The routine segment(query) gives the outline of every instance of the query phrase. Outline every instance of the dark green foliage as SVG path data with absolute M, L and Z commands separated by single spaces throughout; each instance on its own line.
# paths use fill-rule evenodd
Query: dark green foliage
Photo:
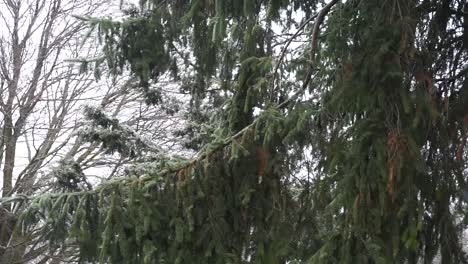
M 334 203 L 342 204 L 334 213 L 343 217 L 339 240 L 329 241 L 335 246 L 333 258 L 354 259 L 361 263 L 404 262 L 415 263 L 420 255 L 428 264 L 441 245 L 443 263 L 461 263 L 467 261 L 457 241 L 459 234 L 456 225 L 456 211 L 450 210 L 448 206 L 461 203 L 455 186 L 464 186 L 464 164 L 458 159 L 454 150 L 461 144 L 459 135 L 465 135 L 463 120 L 466 115 L 466 110 L 456 113 L 456 107 L 448 109 L 444 102 L 462 103 L 458 94 L 464 91 L 456 85 L 449 88 L 434 83 L 434 77 L 444 73 L 426 68 L 414 69 L 423 55 L 416 50 L 414 33 L 423 21 L 414 20 L 424 12 L 417 8 L 418 1 L 388 1 L 388 6 L 376 2 L 360 3 L 360 13 L 346 11 L 356 9 L 352 0 L 343 7 L 344 12 L 330 19 L 335 26 L 344 29 L 330 33 L 327 54 L 336 69 L 334 86 L 326 96 L 323 120 L 327 120 L 326 132 L 331 131 L 323 170 L 341 176 L 336 182 Z M 434 63 L 448 63 L 441 58 L 421 67 L 429 67 Z M 437 25 L 445 30 L 447 21 L 441 24 L 436 20 Z M 466 57 L 462 50 L 452 51 Z M 451 48 L 447 47 L 439 52 L 443 54 Z M 434 239 L 445 241 L 434 245 Z M 443 94 L 443 88 L 451 91 Z M 429 37 L 428 44 L 435 40 Z M 360 30 L 349 31 L 355 27 Z
M 68 160 L 62 160 L 59 165 L 51 174 L 56 178 L 57 187 L 57 191 L 66 192 L 71 192 L 83 190 L 87 190 L 91 189 L 91 186 L 87 180 L 86 177 L 78 163 Z
M 291 12 L 299 10 L 308 18 L 319 11 L 316 1 L 236 1 L 178 0 L 174 1 L 142 1 L 140 9 L 131 11 L 123 22 L 92 20 L 101 30 L 106 62 L 116 75 L 126 67 L 142 82 L 146 94 L 164 73 L 172 71 L 174 80 L 180 73 L 181 63 L 189 64 L 194 74 L 182 81 L 192 98 L 191 118 L 202 124 L 190 125 L 184 133 L 193 139 L 188 146 L 202 151 L 191 161 L 165 157 L 134 164 L 126 176 L 101 185 L 90 191 L 42 196 L 34 199 L 22 219 L 25 227 L 47 218 L 45 237 L 53 243 L 78 246 L 82 261 L 109 263 L 411 263 L 431 263 L 439 251 L 443 263 L 467 263 L 467 258 L 461 247 L 461 231 L 466 228 L 468 207 L 462 195 L 466 192 L 468 113 L 466 109 L 468 80 L 466 66 L 468 55 L 464 45 L 466 17 L 463 1 L 390 0 L 386 1 L 338 1 L 319 28 L 318 49 L 311 52 L 309 28 L 304 31 L 305 44 L 297 48 L 300 57 L 284 58 L 278 90 L 272 89 L 272 71 L 277 60 L 272 45 L 281 43 L 281 38 L 272 36 L 272 22 L 288 33 L 294 21 Z M 115 120 L 96 110 L 87 110 L 93 129 L 84 134 L 86 139 L 101 143 L 106 149 L 137 157 L 141 142 Z M 277 106 L 304 84 L 308 67 L 313 69 L 313 81 L 304 85 L 310 94 Z M 318 54 L 313 65 L 309 66 L 310 53 Z M 161 104 L 159 94 L 155 92 L 153 100 Z
M 248 257 L 258 263 L 279 263 L 294 257 L 289 250 L 295 243 L 295 216 L 300 208 L 295 203 L 293 198 L 295 194 L 283 186 L 278 173 L 286 169 L 273 153 L 277 149 L 282 149 L 281 138 L 288 133 L 286 119 L 277 112 L 271 111 L 263 115 L 255 128 L 250 129 L 239 141 L 219 151 L 212 152 L 205 160 L 180 167 L 180 163 L 165 163 L 144 173 L 107 183 L 92 191 L 36 198 L 23 217 L 25 222 L 47 219 L 49 225 L 67 226 L 64 230 L 54 228 L 47 236 L 54 244 L 66 240 L 78 244 L 82 260 L 98 260 L 103 263 L 151 263 L 240 263 Z M 263 136 L 253 133 L 270 127 L 277 128 Z
M 89 123 L 79 131 L 79 135 L 86 141 L 99 143 L 106 152 L 108 154 L 118 153 L 124 157 L 128 157 L 133 158 L 140 155 L 145 152 L 159 152 L 160 150 L 150 146 L 146 143 L 132 130 L 124 125 L 120 124 L 119 120 L 114 118 L 108 117 L 101 109 L 90 107 L 85 107 L 85 118 L 89 120 Z

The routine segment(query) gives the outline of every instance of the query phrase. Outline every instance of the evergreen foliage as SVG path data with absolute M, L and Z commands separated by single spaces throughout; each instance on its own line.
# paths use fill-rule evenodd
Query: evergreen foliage
M 206 130 L 214 134 L 200 140 L 195 146 L 205 145 L 193 160 L 185 160 L 167 155 L 129 169 L 126 175 L 88 190 L 52 194 L 33 198 L 20 220 L 25 231 L 33 223 L 44 221 L 43 237 L 52 244 L 78 248 L 81 262 L 120 263 L 418 263 L 431 263 L 439 251 L 443 263 L 467 263 L 468 259 L 461 247 L 461 234 L 467 223 L 466 181 L 467 175 L 468 92 L 467 7 L 463 1 L 445 0 L 330 1 L 326 6 L 318 1 L 280 0 L 259 1 L 255 0 L 187 0 L 161 1 L 140 1 L 140 7 L 129 10 L 124 21 L 86 18 L 102 38 L 104 57 L 96 61 L 95 70 L 105 61 L 112 74 L 120 74 L 126 67 L 140 80 L 141 88 L 154 104 L 165 104 L 152 85 L 167 71 L 183 79 L 177 67 L 190 65 L 195 73 L 189 85 L 194 117 L 200 113 L 206 96 L 222 101 L 212 118 L 204 118 Z M 88 109 L 88 116 L 99 131 L 85 134 L 85 138 L 102 143 L 105 148 L 128 155 L 138 155 L 140 140 L 128 141 L 136 136 L 121 127 L 117 121 L 96 110 Z M 286 59 L 274 49 L 272 23 L 288 32 L 298 28 L 302 30 L 307 44 L 300 47 L 301 57 Z M 305 14 L 304 26 L 291 24 L 293 12 Z M 220 89 L 215 96 L 206 91 L 213 87 Z
M 86 142 L 96 143 L 100 144 L 107 154 L 112 154 L 117 153 L 124 157 L 134 158 L 141 155 L 146 152 L 161 152 L 161 149 L 153 146 L 128 127 L 120 123 L 118 119 L 109 117 L 101 109 L 87 106 L 84 110 L 84 116 L 88 121 L 86 125 L 78 131 L 79 136 Z

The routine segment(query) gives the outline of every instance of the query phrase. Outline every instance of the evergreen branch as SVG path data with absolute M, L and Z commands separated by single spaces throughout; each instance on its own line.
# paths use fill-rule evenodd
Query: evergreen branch
M 309 21 L 315 17 L 316 17 L 315 25 L 312 32 L 311 43 L 311 62 L 306 78 L 303 83 L 301 89 L 288 99 L 283 102 L 276 107 L 277 110 L 282 109 L 286 107 L 304 92 L 312 80 L 313 66 L 314 63 L 316 50 L 318 46 L 318 37 L 320 29 L 320 26 L 324 19 L 331 9 L 332 6 L 336 4 L 339 0 L 333 0 L 328 4 L 316 15 L 308 19 Z M 206 158 L 215 152 L 220 150 L 230 144 L 236 139 L 240 137 L 250 129 L 258 123 L 259 119 L 257 117 L 253 122 L 242 129 L 219 145 L 209 151 L 202 153 L 197 153 L 194 159 L 190 162 L 178 168 L 173 171 L 174 172 L 180 171 L 189 167 Z M 306 21 L 301 27 L 303 28 L 308 21 Z M 295 34 L 293 37 L 297 35 Z
M 92 18 L 88 16 L 72 15 L 71 15 L 72 17 L 81 21 L 87 22 L 91 21 Z
M 339 1 L 337 0 L 333 0 L 322 9 L 316 16 L 316 21 L 312 32 L 311 41 L 311 63 L 308 72 L 301 88 L 292 96 L 280 104 L 276 107 L 277 111 L 286 107 L 304 92 L 312 80 L 313 66 L 314 63 L 316 50 L 318 46 L 318 37 L 321 24 L 333 5 Z M 192 166 L 202 160 L 223 149 L 252 128 L 261 120 L 257 117 L 253 122 L 246 126 L 235 134 L 228 138 L 218 145 L 208 151 L 202 152 L 198 152 L 192 160 L 180 166 L 170 169 L 165 170 L 160 174 L 173 173 L 177 173 Z M 152 178 L 150 175 L 137 178 L 118 178 L 108 183 L 99 186 L 93 190 L 64 193 L 50 194 L 46 194 L 50 197 L 57 198 L 65 194 L 69 196 L 80 196 L 86 194 L 94 194 L 98 193 L 103 189 L 113 184 L 131 180 L 134 181 L 144 181 Z M 16 201 L 25 201 L 39 198 L 42 196 L 28 196 L 22 195 L 20 196 L 0 198 L 0 205 L 7 204 Z
M 141 182 L 142 178 L 134 179 L 136 178 L 125 178 L 117 178 L 105 184 L 103 184 L 92 190 L 83 190 L 72 192 L 48 193 L 40 195 L 32 195 L 30 196 L 22 194 L 18 194 L 14 196 L 10 197 L 4 197 L 0 198 L 0 208 L 4 205 L 18 201 L 23 202 L 31 201 L 37 199 L 47 197 L 53 199 L 60 198 L 63 194 L 69 197 L 76 196 L 81 196 L 87 194 L 97 194 L 104 189 L 114 184 L 120 184 L 126 181 L 132 180 L 132 182 L 136 180 Z
M 83 63 L 100 62 L 102 61 L 106 58 L 103 56 L 99 57 L 91 58 L 78 58 L 68 59 L 64 59 L 64 62 L 75 63 Z
M 11 197 L 4 197 L 0 198 L 0 208 L 3 204 L 7 204 L 18 201 L 26 201 L 31 199 L 32 198 L 28 196 L 20 193 L 15 196 Z

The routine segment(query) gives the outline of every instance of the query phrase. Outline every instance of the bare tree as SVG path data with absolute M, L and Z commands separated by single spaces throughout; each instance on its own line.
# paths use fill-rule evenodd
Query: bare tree
M 0 180 L 2 184 L 2 197 L 8 197 L 20 193 L 31 193 L 40 171 L 66 144 L 71 137 L 67 136 L 74 126 L 69 124 L 70 116 L 75 110 L 81 96 L 90 89 L 94 81 L 88 76 L 78 74 L 74 66 L 64 62 L 63 58 L 78 53 L 77 38 L 86 25 L 81 21 L 74 18 L 70 14 L 89 14 L 97 8 L 88 1 L 42 0 L 1 0 L 0 5 L 0 87 L 1 91 L 0 102 L 1 125 L 0 150 L 0 166 L 2 173 Z M 21 237 L 14 232 L 15 214 L 19 206 L 3 205 L 0 209 L 0 253 L 2 263 L 18 262 L 32 237 Z
M 70 63 L 69 58 L 96 57 L 97 45 L 83 46 L 83 37 L 87 31 L 84 22 L 71 15 L 90 16 L 104 6 L 109 13 L 109 5 L 101 1 L 77 0 L 0 0 L 0 144 L 0 169 L 2 173 L 0 179 L 2 198 L 51 191 L 54 180 L 50 173 L 60 160 L 72 160 L 97 180 L 104 180 L 119 174 L 131 160 L 127 157 L 107 154 L 100 144 L 86 142 L 76 134 L 85 122 L 82 118 L 82 106 L 91 104 L 102 109 L 113 118 L 119 119 L 121 123 L 148 140 L 159 143 L 158 149 L 182 148 L 169 134 L 181 125 L 182 113 L 168 115 L 165 109 L 146 105 L 144 96 L 131 87 L 135 85 L 135 80 L 128 76 L 117 78 L 102 78 L 98 83 L 92 74 L 79 72 L 77 64 Z M 16 219 L 22 209 L 22 203 L 14 203 L 4 205 L 0 204 L 0 263 L 45 263 L 49 261 L 56 263 L 73 260 L 73 254 L 49 247 L 43 244 L 34 232 L 23 235 L 15 225 Z M 170 83 L 160 83 L 174 93 L 173 100 L 180 99 L 180 105 L 186 95 L 177 93 L 178 88 Z

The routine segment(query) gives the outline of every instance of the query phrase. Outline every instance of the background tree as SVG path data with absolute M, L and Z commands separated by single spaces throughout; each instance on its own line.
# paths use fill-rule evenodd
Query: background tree
M 36 189 L 35 183 L 40 177 L 39 171 L 60 151 L 69 139 L 67 135 L 74 125 L 66 120 L 73 111 L 81 95 L 88 91 L 93 81 L 87 76 L 78 76 L 71 65 L 63 64 L 63 57 L 78 53 L 76 41 L 77 34 L 84 29 L 84 24 L 69 17 L 68 13 L 77 12 L 89 13 L 93 7 L 80 2 L 39 1 L 5 1 L 1 2 L 2 34 L 0 40 L 0 75 L 2 94 L 0 103 L 2 136 L 0 143 L 0 157 L 2 168 L 2 196 L 6 197 L 20 193 L 29 194 Z M 18 207 L 6 205 L 1 207 L 0 255 L 11 254 L 16 250 L 22 254 L 28 245 L 25 240 L 31 240 L 30 236 L 18 237 L 12 234 Z
M 80 172 L 86 173 L 88 177 L 79 179 L 85 188 L 89 188 L 91 183 L 110 178 L 118 171 L 122 170 L 130 158 L 107 154 L 98 144 L 86 144 L 81 138 L 85 127 L 92 131 L 92 124 L 82 118 L 85 104 L 110 113 L 112 118 L 119 117 L 126 129 L 142 134 L 142 138 L 161 138 L 161 129 L 174 123 L 179 118 L 175 115 L 165 115 L 172 108 L 168 104 L 165 109 L 147 107 L 142 96 L 131 89 L 133 81 L 130 77 L 108 78 L 104 76 L 98 83 L 92 73 L 80 73 L 79 66 L 69 59 L 96 56 L 96 44 L 83 43 L 82 39 L 86 32 L 86 24 L 72 15 L 90 15 L 116 6 L 100 1 L 91 2 L 87 1 L 32 0 L 30 1 L 1 1 L 0 6 L 1 25 L 0 50 L 0 77 L 1 95 L 0 106 L 1 118 L 0 157 L 2 196 L 27 195 L 62 190 L 59 184 L 73 180 L 59 177 L 58 168 L 71 173 L 71 177 Z M 48 247 L 39 239 L 36 230 L 23 234 L 15 231 L 17 217 L 24 208 L 22 203 L 0 205 L 0 263 L 28 263 L 35 259 L 42 263 L 51 259 L 57 262 L 68 253 L 57 247 Z M 162 149 L 169 149 L 174 143 L 166 136 L 165 141 L 159 140 Z M 173 95 L 169 100 L 176 100 Z

